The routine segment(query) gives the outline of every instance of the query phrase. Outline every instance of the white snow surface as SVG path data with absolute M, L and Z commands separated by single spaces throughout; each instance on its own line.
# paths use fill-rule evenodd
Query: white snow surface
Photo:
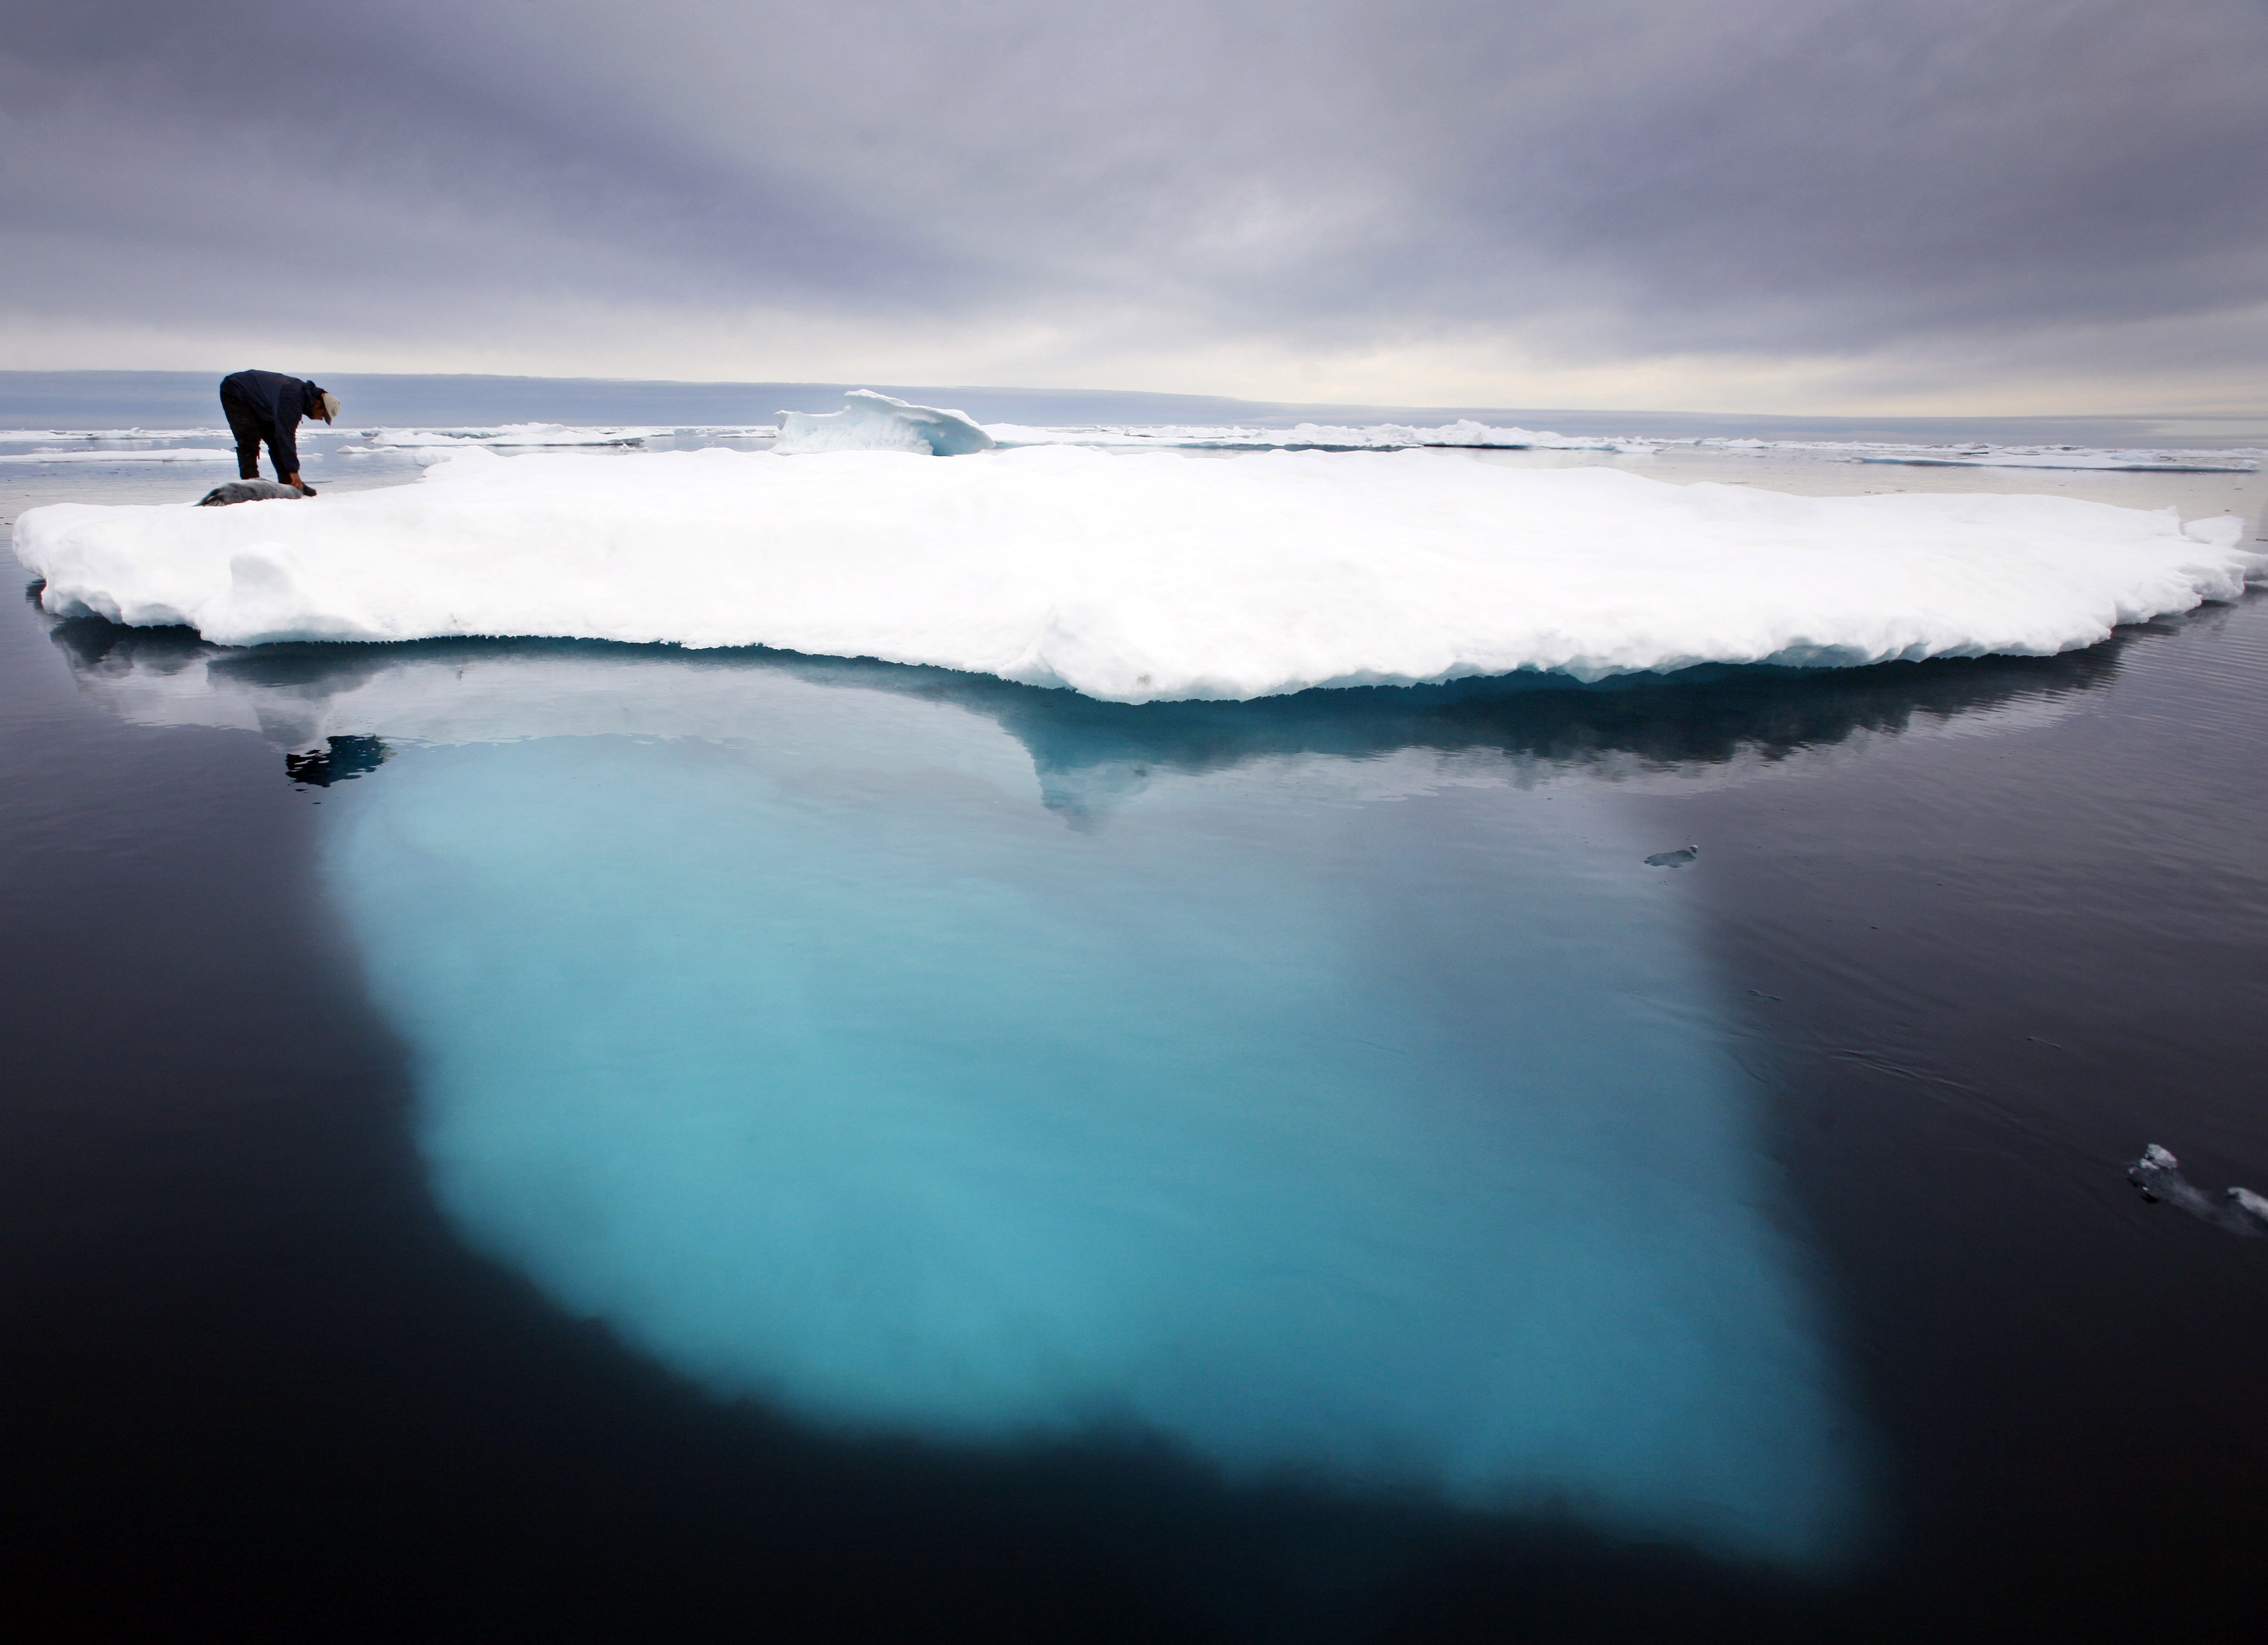
M 921 406 L 869 389 L 848 392 L 843 411 L 827 414 L 812 414 L 784 410 L 777 413 L 778 434 L 773 451 L 782 454 L 806 454 L 851 451 L 888 451 L 940 456 L 966 455 L 992 449 L 997 442 L 984 428 L 961 411 Z
M 791 458 L 719 449 L 623 455 L 454 454 L 410 485 L 307 499 L 291 509 L 58 505 L 26 511 L 14 528 L 17 557 L 46 580 L 45 609 L 140 625 L 188 624 L 219 644 L 498 635 L 749 646 L 950 667 L 1117 700 L 1247 698 L 1317 686 L 1418 682 L 1537 668 L 1587 678 L 1715 661 L 1846 665 L 1949 654 L 2048 654 L 2102 640 L 2115 625 L 2236 596 L 2248 579 L 2268 579 L 2268 557 L 2239 546 L 2242 525 L 2058 498 L 1981 494 L 1806 498 L 1727 484 L 1674 485 L 1608 468 L 1514 470 L 1451 452 L 1262 454 L 1229 461 L 1042 446 L 942 463 L 887 451 Z

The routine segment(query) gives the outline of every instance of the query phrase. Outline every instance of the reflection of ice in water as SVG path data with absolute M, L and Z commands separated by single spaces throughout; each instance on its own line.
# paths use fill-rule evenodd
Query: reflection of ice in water
M 822 1422 L 979 1442 L 1127 1425 L 1159 1430 L 1241 1479 L 1286 1470 L 1347 1486 L 1416 1486 L 1472 1507 L 1568 1503 L 1596 1523 L 1794 1561 L 1830 1556 L 1855 1509 L 1824 1354 L 1775 1228 L 1742 1081 L 1712 1039 L 1699 962 L 1675 921 L 1673 880 L 1649 874 L 1599 806 L 1506 789 L 1331 803 L 1296 783 L 1172 773 L 1084 832 L 1039 806 L 1026 752 L 992 723 L 945 704 L 777 678 L 777 721 L 745 745 L 593 737 L 415 750 L 334 794 L 328 862 L 380 994 L 420 1054 L 423 1143 L 446 1208 L 473 1241 L 718 1392 L 757 1395 Z

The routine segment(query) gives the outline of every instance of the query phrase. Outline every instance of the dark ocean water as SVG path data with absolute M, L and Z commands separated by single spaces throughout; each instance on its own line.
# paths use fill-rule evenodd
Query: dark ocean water
M 935 671 L 782 656 L 525 643 L 225 650 L 10 605 L 0 619 L 0 901 L 11 1074 L 0 1113 L 0 1414 L 11 1460 L 11 1603 L 46 1637 L 1896 1640 L 2242 1626 L 2268 1523 L 2268 1244 L 2140 1199 L 2124 1167 L 2155 1141 L 2202 1186 L 2268 1189 L 2268 600 L 2252 596 L 2068 654 L 1815 672 L 1727 669 L 1583 689 L 1533 681 L 1131 709 Z M 1226 1081 L 1164 1127 L 1116 1126 L 1184 1052 Z M 1539 1483 L 1491 1503 L 1454 1485 L 1459 1457 L 1498 1446 Z M 895 1078 L 901 1045 L 951 1104 L 839 1109 Z M 865 1282 L 919 1258 L 934 1317 Z M 1116 1369 L 1123 1405 L 1079 1405 L 1078 1353 Z M 1399 1450 L 1310 1468 L 1353 1435 Z M 972 1332 L 1004 1293 L 1024 1325 Z M 1123 1357 L 1162 1318 L 1167 1349 Z

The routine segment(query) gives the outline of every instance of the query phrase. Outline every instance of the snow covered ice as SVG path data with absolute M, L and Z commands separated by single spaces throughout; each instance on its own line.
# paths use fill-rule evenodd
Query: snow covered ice
M 1251 697 L 1323 685 L 1419 682 L 1537 668 L 1587 678 L 1708 662 L 1843 665 L 1953 654 L 2048 654 L 2102 640 L 2116 625 L 2235 596 L 2268 561 L 2238 542 L 2242 525 L 2058 498 L 1977 494 L 1805 498 L 1721 484 L 1673 485 L 1606 468 L 1517 470 L 1455 452 L 1271 453 L 1221 460 L 1038 446 L 942 461 L 894 450 L 789 456 L 718 449 L 625 455 L 452 454 L 413 485 L 320 498 L 293 510 L 59 505 L 27 511 L 16 524 L 15 552 L 45 582 L 45 609 L 140 625 L 186 624 L 224 644 L 519 635 L 780 649 L 948 667 L 1117 700 Z
M 855 390 L 846 395 L 844 409 L 829 415 L 783 411 L 777 414 L 779 432 L 773 451 L 782 455 L 854 451 L 891 451 L 943 456 L 965 455 L 992 449 L 997 442 L 986 430 L 961 411 L 918 406 L 872 390 Z

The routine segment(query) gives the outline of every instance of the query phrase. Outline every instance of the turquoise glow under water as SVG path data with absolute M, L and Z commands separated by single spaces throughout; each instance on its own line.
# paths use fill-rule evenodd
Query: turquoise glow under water
M 1307 756 L 1157 778 L 1078 828 L 1043 807 L 1026 749 L 982 715 L 883 692 L 782 684 L 799 705 L 755 738 L 714 741 L 583 736 L 414 749 L 331 799 L 328 867 L 379 994 L 418 1057 L 422 1142 L 442 1205 L 470 1241 L 723 1396 L 753 1396 L 826 1427 L 990 1445 L 1101 1430 L 1159 1433 L 1239 1479 L 1292 1474 L 1329 1489 L 1417 1491 L 1469 1509 L 1570 1509 L 1603 1528 L 1801 1564 L 1833 1559 L 1859 1516 L 1852 1448 L 1795 1249 L 1778 1224 L 1751 1082 L 1726 1053 L 1711 979 L 1665 872 L 1597 797 L 1505 786 L 1395 787 L 1381 762 Z

